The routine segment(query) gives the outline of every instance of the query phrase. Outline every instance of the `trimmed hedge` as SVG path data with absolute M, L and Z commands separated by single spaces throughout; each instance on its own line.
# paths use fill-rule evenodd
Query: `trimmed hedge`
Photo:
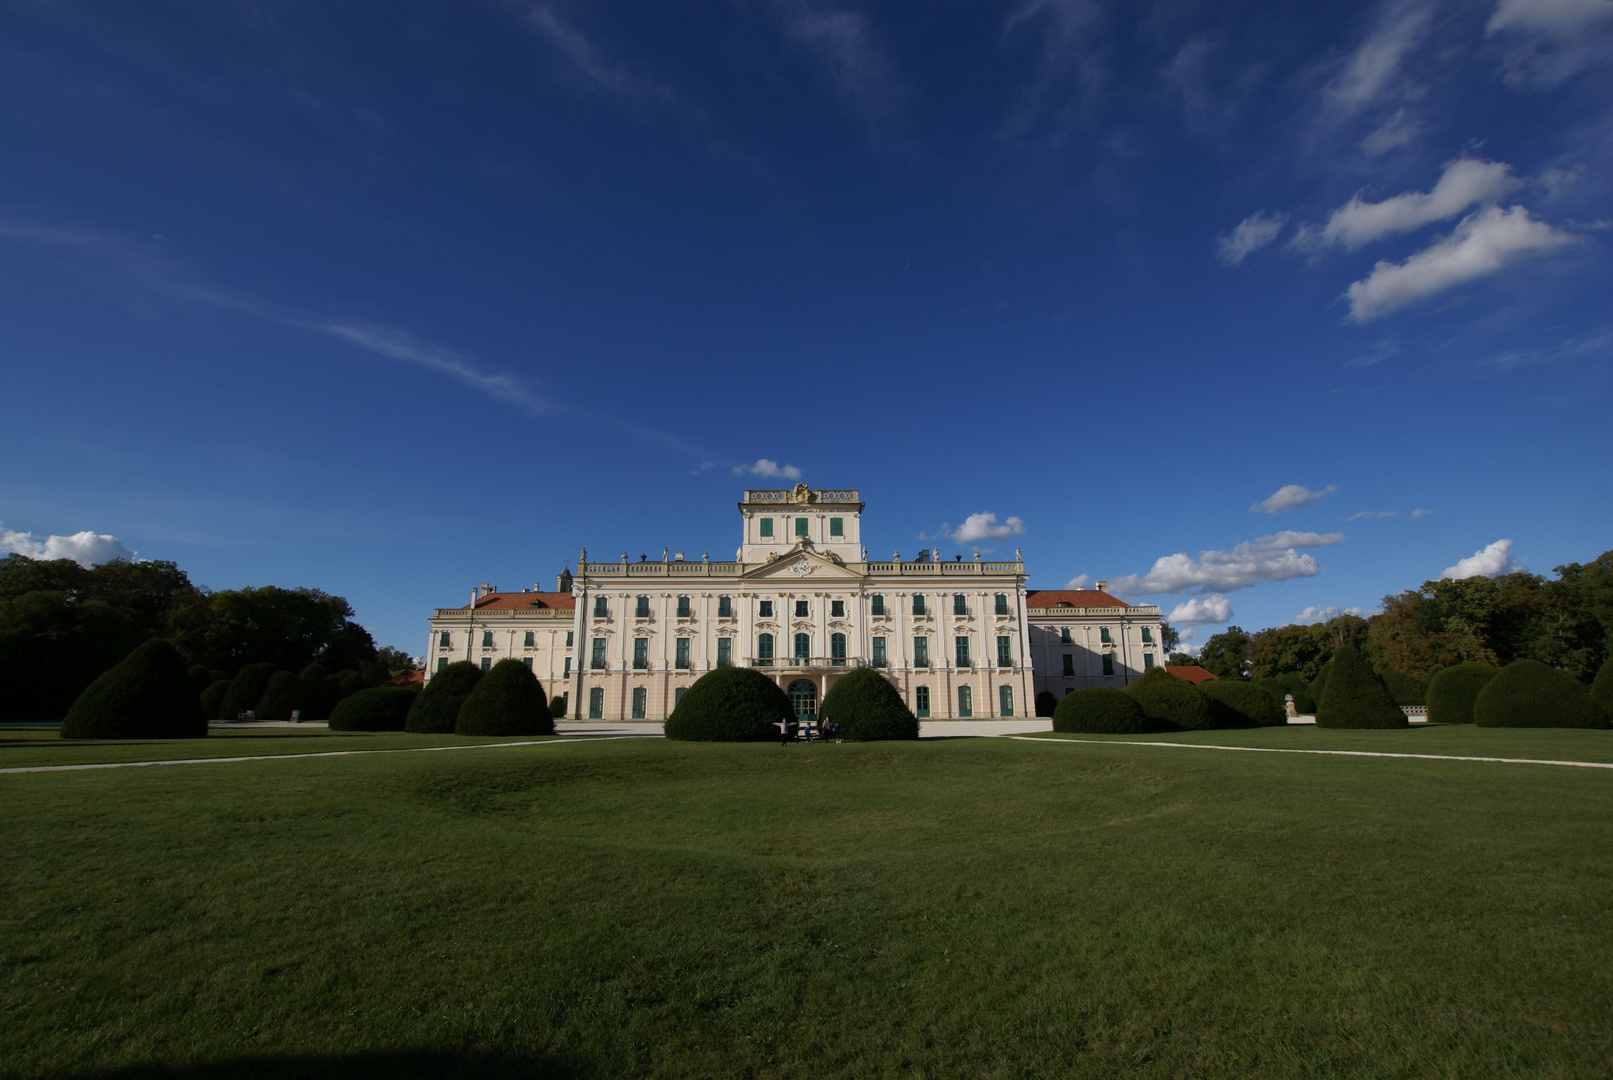
M 1057 708 L 1058 700 L 1055 695 L 1048 691 L 1042 691 L 1035 696 L 1035 716 L 1040 717 L 1055 717 Z
M 1197 689 L 1209 702 L 1217 727 L 1226 728 L 1280 726 L 1287 724 L 1286 710 L 1267 689 L 1250 682 L 1222 679 L 1200 685 Z
M 1477 661 L 1466 661 L 1434 673 L 1429 683 L 1426 696 L 1429 723 L 1446 724 L 1469 724 L 1474 722 L 1474 706 L 1485 685 L 1502 670 L 1494 665 Z
M 215 680 L 211 671 L 206 665 L 193 665 L 188 668 L 188 673 L 194 687 L 199 694 L 209 686 Z
M 61 738 L 182 738 L 207 736 L 207 722 L 190 674 L 178 652 L 169 642 L 154 638 L 142 644 L 89 685 L 68 710 L 60 731 Z
M 1591 686 L 1591 696 L 1609 716 L 1613 716 L 1613 658 L 1609 658 L 1601 667 Z
M 361 690 L 341 700 L 332 711 L 328 722 L 331 730 L 346 731 L 402 731 L 411 707 L 418 694 L 417 690 L 396 686 L 383 686 Z
M 1408 727 L 1408 719 L 1388 689 L 1353 645 L 1345 645 L 1336 650 L 1326 669 L 1327 675 L 1324 692 L 1318 706 L 1316 722 L 1319 727 L 1360 729 L 1390 729 Z
M 550 714 L 552 718 L 557 720 L 564 719 L 568 716 L 569 691 L 556 697 L 550 698 L 549 703 Z
M 291 712 L 302 708 L 303 689 L 296 675 L 290 671 L 280 670 L 271 676 L 254 710 L 255 719 L 261 721 L 289 721 Z
M 230 685 L 230 679 L 221 679 L 210 684 L 200 695 L 200 701 L 205 715 L 211 719 L 218 719 L 224 697 Z
M 1273 699 L 1284 712 L 1286 719 L 1286 698 L 1290 691 L 1279 679 L 1272 677 L 1252 679 L 1250 684 L 1263 690 Z
M 337 690 L 335 681 L 322 666 L 316 663 L 311 663 L 298 674 L 302 694 L 300 719 L 306 722 L 316 722 L 326 720 L 337 699 Z
M 1293 694 L 1295 701 L 1296 711 L 1302 715 L 1314 715 L 1316 707 L 1315 697 L 1301 676 L 1296 671 L 1277 676 L 1277 680 L 1286 688 L 1288 694 Z
M 1332 660 L 1321 666 L 1314 681 L 1307 688 L 1313 704 L 1313 711 L 1319 709 L 1325 693 L 1326 684 L 1329 678 L 1332 667 Z
M 1427 681 L 1415 678 L 1391 667 L 1386 667 L 1379 675 L 1397 704 L 1401 706 L 1418 706 L 1426 704 Z
M 249 664 L 239 670 L 231 681 L 230 685 L 221 702 L 218 720 L 234 721 L 238 715 L 255 709 L 276 669 L 272 663 Z
M 339 701 L 360 691 L 371 687 L 371 683 L 358 671 L 350 669 L 345 669 L 340 671 L 334 676 L 336 687 L 335 699 Z
M 1133 734 L 1145 731 L 1147 723 L 1143 708 L 1134 697 L 1120 690 L 1107 687 L 1090 687 L 1073 691 L 1057 703 L 1053 718 L 1053 731 L 1060 732 L 1118 734 Z
M 1475 723 L 1479 726 L 1545 728 L 1607 728 L 1610 718 L 1593 699 L 1585 686 L 1568 674 L 1531 659 L 1519 659 L 1505 666 L 1480 692 L 1474 707 Z
M 1203 730 L 1215 728 L 1216 724 L 1207 699 L 1194 685 L 1172 675 L 1162 668 L 1146 670 L 1142 677 L 1123 690 L 1141 706 L 1149 725 L 1157 730 Z
M 919 720 L 906 704 L 897 688 L 872 668 L 858 668 L 840 678 L 825 695 L 820 706 L 819 714 L 821 721 L 839 724 L 838 737 L 853 741 L 918 739 L 920 727 Z
M 795 713 L 788 696 L 772 679 L 750 668 L 729 667 L 712 670 L 699 678 L 686 692 L 664 724 L 666 738 L 690 741 L 761 741 L 778 737 L 777 722 L 782 719 L 794 720 Z
M 407 719 L 406 730 L 415 733 L 452 734 L 456 729 L 461 708 L 484 675 L 478 664 L 468 661 L 460 661 L 448 665 L 434 673 L 419 692 Z
M 467 736 L 507 736 L 550 735 L 554 734 L 554 723 L 544 691 L 532 670 L 521 660 L 510 658 L 500 661 L 480 680 L 460 708 L 454 733 Z

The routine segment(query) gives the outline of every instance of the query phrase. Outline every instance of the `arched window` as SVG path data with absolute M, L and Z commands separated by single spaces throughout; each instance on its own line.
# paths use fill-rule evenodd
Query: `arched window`
M 757 646 L 757 660 L 765 664 L 770 664 L 774 656 L 774 639 L 772 633 L 763 633 L 758 635 Z
M 833 633 L 830 639 L 830 657 L 834 666 L 845 666 L 846 660 L 846 636 L 842 633 Z
M 811 655 L 811 644 L 810 635 L 806 633 L 796 633 L 794 637 L 794 658 L 799 659 L 809 659 Z

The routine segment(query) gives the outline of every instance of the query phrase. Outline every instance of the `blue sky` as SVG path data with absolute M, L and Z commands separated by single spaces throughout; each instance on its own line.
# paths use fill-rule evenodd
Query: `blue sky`
M 1613 0 L 1279 4 L 1167 2 L 619 4 L 615 3 L 0 3 L 0 429 L 0 540 L 28 553 L 118 551 L 179 561 L 199 583 L 309 585 L 346 595 L 381 642 L 419 650 L 430 608 L 464 603 L 475 582 L 544 587 L 582 545 L 599 557 L 733 551 L 742 486 L 860 487 L 871 552 L 1025 552 L 1034 588 L 1105 579 L 1128 599 L 1161 603 L 1197 641 L 1231 621 L 1253 630 L 1331 608 L 1373 610 L 1383 595 L 1437 576 L 1584 561 L 1612 546 Z

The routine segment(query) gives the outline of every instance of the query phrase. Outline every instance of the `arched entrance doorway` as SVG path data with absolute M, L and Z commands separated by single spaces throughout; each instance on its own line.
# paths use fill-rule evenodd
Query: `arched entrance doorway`
M 796 679 L 790 683 L 786 689 L 798 722 L 804 723 L 816 721 L 817 707 L 817 687 L 812 681 L 805 679 Z

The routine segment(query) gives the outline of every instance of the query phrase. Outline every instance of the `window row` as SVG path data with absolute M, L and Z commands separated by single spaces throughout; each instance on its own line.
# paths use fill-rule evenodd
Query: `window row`
M 810 535 L 810 519 L 806 517 L 784 518 L 787 523 L 793 521 L 793 536 L 804 538 Z M 758 518 L 759 526 L 759 536 L 763 538 L 771 538 L 775 537 L 774 519 L 770 517 Z M 844 537 L 844 519 L 840 517 L 829 517 L 829 537 Z
M 1152 627 L 1144 626 L 1140 628 L 1141 642 L 1145 644 L 1155 644 Z M 1069 645 L 1074 644 L 1070 627 L 1060 627 L 1060 645 Z M 1101 625 L 1099 641 L 1103 644 L 1113 644 L 1110 627 Z
M 914 688 L 914 714 L 921 719 L 931 717 L 931 697 L 930 688 L 925 685 Z M 957 699 L 957 707 L 955 715 L 959 718 L 971 718 L 973 714 L 972 687 L 962 685 L 956 689 Z M 1014 716 L 1014 701 L 1013 688 L 1008 685 L 1001 685 L 998 690 L 998 715 L 1005 718 Z
M 1115 672 L 1114 654 L 1110 653 L 1101 654 L 1102 674 L 1106 676 L 1113 676 Z M 1074 656 L 1067 653 L 1062 656 L 1063 666 L 1063 677 L 1076 677 L 1077 673 L 1075 669 Z M 1155 665 L 1155 653 L 1143 653 L 1143 664 L 1144 670 L 1151 670 Z
M 495 632 L 491 630 L 482 630 L 481 645 L 484 649 L 495 647 Z M 452 633 L 445 630 L 439 633 L 438 642 L 439 648 L 447 649 L 452 647 Z M 524 632 L 523 646 L 530 648 L 536 646 L 536 631 L 528 630 Z M 568 630 L 566 634 L 565 645 L 569 649 L 574 644 L 574 631 Z

